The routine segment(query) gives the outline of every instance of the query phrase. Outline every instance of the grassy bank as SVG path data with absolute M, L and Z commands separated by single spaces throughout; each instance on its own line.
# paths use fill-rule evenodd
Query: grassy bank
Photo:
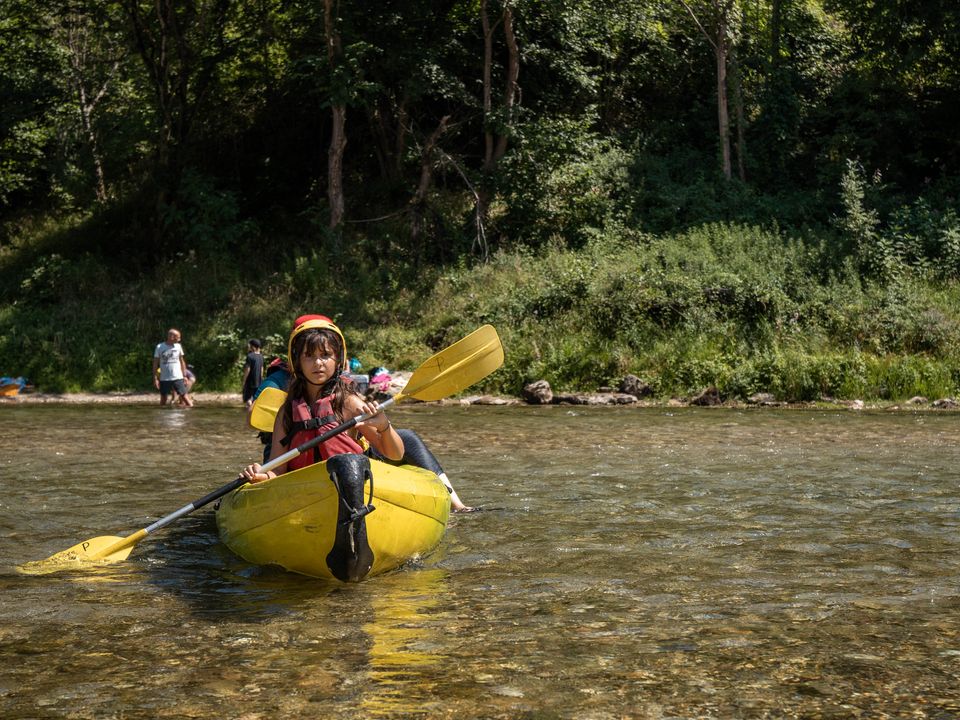
M 390 252 L 389 234 L 344 242 L 338 254 L 297 250 L 296 243 L 237 244 L 230 254 L 185 253 L 164 262 L 120 260 L 91 243 L 97 231 L 80 218 L 70 218 L 55 231 L 48 227 L 30 229 L 0 254 L 0 374 L 27 376 L 40 389 L 51 391 L 143 390 L 150 387 L 151 350 L 171 324 L 182 329 L 187 357 L 196 367 L 202 391 L 237 390 L 246 338 L 265 338 L 267 353 L 282 351 L 291 317 L 312 310 L 336 316 L 346 329 L 350 352 L 365 365 L 411 370 L 419 361 L 485 322 L 497 326 L 506 349 L 506 365 L 480 389 L 518 395 L 524 383 L 545 377 L 556 390 L 585 391 L 616 384 L 628 372 L 644 378 L 660 397 L 685 396 L 712 384 L 731 399 L 762 391 L 791 402 L 825 397 L 897 400 L 919 395 L 935 398 L 960 394 L 960 285 L 914 270 L 895 273 L 882 281 L 866 282 L 828 238 L 733 224 L 708 224 L 679 233 L 656 235 L 611 230 L 574 250 L 553 244 L 539 251 L 502 252 L 483 263 L 437 268 L 410 266 Z M 369 248 L 379 242 L 385 252 L 371 255 Z
M 513 389 L 534 378 L 546 378 L 555 387 L 584 390 L 615 383 L 628 371 L 648 381 L 659 396 L 686 395 L 715 384 L 723 395 L 743 398 L 763 390 L 783 400 L 811 400 L 826 396 L 841 398 L 902 399 L 917 395 L 940 397 L 955 394 L 960 386 L 960 287 L 904 274 L 884 285 L 864 284 L 849 265 L 831 272 L 832 256 L 826 245 L 751 227 L 709 225 L 677 235 L 598 241 L 577 252 L 553 249 L 539 256 L 505 255 L 484 267 L 447 273 L 434 289 L 430 309 L 423 322 L 437 329 L 466 316 L 497 323 L 511 352 L 499 382 Z

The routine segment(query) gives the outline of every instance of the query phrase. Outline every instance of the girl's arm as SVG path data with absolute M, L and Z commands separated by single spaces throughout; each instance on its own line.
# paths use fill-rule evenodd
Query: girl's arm
M 362 414 L 375 413 L 371 418 L 356 425 L 359 432 L 378 452 L 389 460 L 398 461 L 404 457 L 404 447 L 403 442 L 384 412 L 379 410 L 379 404 L 375 402 L 368 403 L 357 397 L 349 397 L 345 404 L 348 414 L 352 417 Z
M 263 472 L 259 463 L 254 463 L 244 468 L 241 474 L 245 477 L 252 483 L 261 482 L 275 477 L 286 472 L 287 468 L 286 462 L 267 472 Z M 270 458 L 275 458 L 286 452 L 288 448 L 284 448 L 281 442 L 286 433 L 284 429 L 281 409 L 277 414 L 273 430 Z

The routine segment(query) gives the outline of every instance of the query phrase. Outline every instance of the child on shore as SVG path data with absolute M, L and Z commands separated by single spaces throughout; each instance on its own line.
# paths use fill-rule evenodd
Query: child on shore
M 243 370 L 241 383 L 242 391 L 242 397 L 245 407 L 249 410 L 253 403 L 253 398 L 262 380 L 264 360 L 261 350 L 261 343 L 259 339 L 253 338 L 248 341 L 247 349 L 248 351 Z

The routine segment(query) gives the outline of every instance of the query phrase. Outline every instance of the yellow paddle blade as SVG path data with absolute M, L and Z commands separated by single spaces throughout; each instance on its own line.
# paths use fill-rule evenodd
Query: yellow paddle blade
M 438 400 L 464 389 L 484 378 L 502 365 L 504 358 L 501 342 L 495 328 L 490 325 L 485 325 L 423 362 L 412 375 L 405 388 L 395 398 L 412 397 L 425 401 Z M 267 387 L 258 396 L 251 410 L 250 424 L 257 429 L 268 432 L 273 430 L 275 417 L 286 398 L 286 393 L 278 388 Z
M 286 398 L 286 392 L 274 387 L 266 387 L 258 396 L 251 409 L 249 421 L 250 425 L 259 430 L 266 432 L 273 432 L 275 417 Z
M 128 557 L 137 541 L 147 533 L 142 530 L 127 537 L 101 536 L 84 541 L 66 550 L 57 553 L 43 560 L 29 562 L 17 567 L 18 571 L 24 574 L 39 575 L 82 566 L 91 562 L 107 564 L 123 561 Z
M 424 401 L 438 400 L 467 388 L 485 377 L 500 367 L 505 359 L 500 339 L 494 327 L 490 325 L 484 325 L 449 347 L 432 356 L 417 368 L 404 389 L 396 398 L 409 396 Z

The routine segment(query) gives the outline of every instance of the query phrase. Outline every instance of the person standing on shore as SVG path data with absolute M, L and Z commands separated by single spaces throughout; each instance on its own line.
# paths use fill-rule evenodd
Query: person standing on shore
M 242 383 L 242 396 L 245 407 L 250 410 L 257 390 L 261 383 L 263 374 L 263 356 L 261 352 L 261 342 L 256 338 L 248 340 L 248 352 L 243 370 Z
M 166 405 L 169 396 L 175 392 L 181 403 L 189 407 L 193 407 L 193 401 L 189 396 L 187 387 L 184 380 L 186 373 L 186 364 L 184 352 L 180 343 L 181 337 L 180 331 L 174 327 L 168 330 L 166 341 L 156 345 L 153 357 L 152 376 L 155 387 L 160 391 L 160 405 Z

